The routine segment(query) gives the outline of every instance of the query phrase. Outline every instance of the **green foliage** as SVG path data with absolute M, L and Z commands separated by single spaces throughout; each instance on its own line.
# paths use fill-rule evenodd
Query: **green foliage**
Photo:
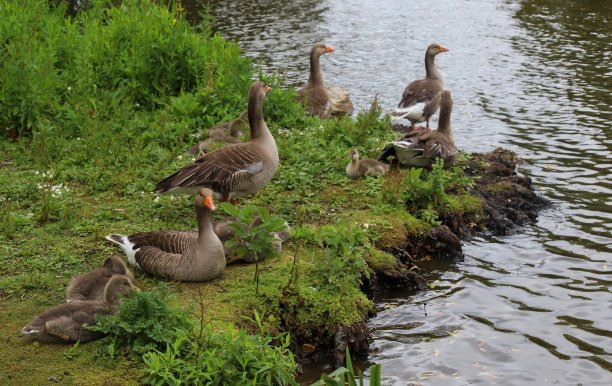
M 219 330 L 214 328 L 212 324 L 207 324 L 196 334 L 181 333 L 164 351 L 156 350 L 147 352 L 143 357 L 146 367 L 145 384 L 156 385 L 298 385 L 295 381 L 296 364 L 293 355 L 289 349 L 290 341 L 288 333 L 272 336 L 266 330 L 261 316 L 255 312 L 255 321 L 259 330 L 256 335 L 249 335 L 244 328 L 237 329 L 232 323 Z
M 275 237 L 274 232 L 283 231 L 286 226 L 284 220 L 277 216 L 271 214 L 266 208 L 251 206 L 234 206 L 228 203 L 224 203 L 220 207 L 228 214 L 237 220 L 230 225 L 235 231 L 234 237 L 226 242 L 230 249 L 234 251 L 238 256 L 245 257 L 252 255 L 256 265 L 256 269 L 254 279 L 256 282 L 256 294 L 259 294 L 259 260 L 268 257 L 274 257 L 278 256 L 279 252 L 276 245 L 278 241 Z
M 394 207 L 406 207 L 412 213 L 418 214 L 420 219 L 427 224 L 434 226 L 441 224 L 438 219 L 440 211 L 449 210 L 457 210 L 461 213 L 460 203 L 456 202 L 456 197 L 464 193 L 473 183 L 473 179 L 467 177 L 461 168 L 457 167 L 446 169 L 443 160 L 439 159 L 432 166 L 431 170 L 426 170 L 422 168 L 413 168 L 403 171 L 395 171 L 389 174 L 385 180 L 380 194 L 382 203 Z M 447 192 L 454 193 L 450 196 Z
M 347 347 L 346 352 L 346 367 L 340 367 L 328 375 L 327 374 L 323 374 L 320 380 L 312 384 L 311 386 L 357 386 L 356 379 L 359 378 L 359 386 L 364 386 L 364 381 L 360 370 L 358 368 L 358 375 L 356 376 L 351 360 L 350 353 Z M 381 373 L 381 366 L 377 364 L 370 367 L 370 375 L 368 384 L 371 386 L 379 386 L 382 384 Z
M 107 334 L 105 352 L 112 358 L 122 350 L 129 349 L 132 353 L 140 355 L 154 349 L 161 349 L 175 342 L 178 337 L 189 333 L 192 328 L 192 321 L 188 318 L 189 313 L 179 308 L 168 306 L 169 298 L 167 286 L 162 286 L 158 289 L 153 291 L 139 292 L 134 293 L 122 302 L 117 314 L 98 318 L 97 324 L 89 328 Z
M 317 228 L 305 227 L 298 230 L 293 237 L 304 239 L 319 246 L 323 251 L 322 262 L 314 267 L 315 277 L 315 283 L 321 288 L 333 293 L 345 293 L 347 288 L 353 288 L 360 283 L 362 276 L 368 277 L 364 256 L 366 252 L 365 246 L 370 244 L 366 232 L 360 228 L 352 227 L 342 223 L 335 225 L 328 225 Z

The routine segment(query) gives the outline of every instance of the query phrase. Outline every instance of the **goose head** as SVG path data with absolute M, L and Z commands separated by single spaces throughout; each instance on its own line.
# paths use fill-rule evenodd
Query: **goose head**
M 105 287 L 104 296 L 104 300 L 107 304 L 111 305 L 115 305 L 120 303 L 121 298 L 129 295 L 133 291 L 140 291 L 140 289 L 132 284 L 131 280 L 125 276 L 116 274 L 118 275 L 113 275 Z
M 326 45 L 322 43 L 316 43 L 313 47 L 311 51 L 311 55 L 319 57 L 324 54 L 333 52 L 334 50 L 333 48 Z
M 110 270 L 114 273 L 127 276 L 128 278 L 132 280 L 134 279 L 133 275 L 124 262 L 119 256 L 115 255 L 108 257 L 104 260 L 103 267 Z
M 449 51 L 449 49 L 440 45 L 441 44 L 435 43 L 433 43 L 428 46 L 427 51 L 427 55 L 430 56 L 435 56 L 439 54 L 440 53 Z
M 214 199 L 214 194 L 212 190 L 208 188 L 203 188 L 199 190 L 195 200 L 196 206 L 202 208 L 207 208 L 210 210 L 215 210 Z
M 351 161 L 357 161 L 359 158 L 359 154 L 357 150 L 355 149 L 350 149 L 349 152 L 349 157 Z

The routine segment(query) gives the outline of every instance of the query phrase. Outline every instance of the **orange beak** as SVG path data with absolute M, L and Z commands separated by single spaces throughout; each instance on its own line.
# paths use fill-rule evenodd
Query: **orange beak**
M 326 46 L 326 52 L 329 53 L 334 51 L 334 50 L 333 48 L 328 46 L 327 48 Z
M 213 197 L 211 196 L 207 196 L 204 198 L 204 202 L 205 206 L 212 210 L 215 210 L 215 206 L 214 204 Z
M 441 46 L 440 48 L 440 52 L 445 52 L 449 51 L 449 49 L 445 47 Z
M 271 87 L 267 85 L 265 85 L 264 88 L 266 91 L 267 92 L 269 92 L 271 89 Z

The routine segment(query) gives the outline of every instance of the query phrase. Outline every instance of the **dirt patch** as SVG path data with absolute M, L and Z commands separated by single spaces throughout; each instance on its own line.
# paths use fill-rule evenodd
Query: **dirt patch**
M 485 229 L 497 235 L 503 235 L 512 234 L 518 228 L 528 223 L 536 221 L 540 210 L 550 206 L 550 201 L 534 192 L 532 181 L 529 177 L 518 174 L 516 169 L 521 159 L 513 152 L 502 148 L 498 148 L 492 152 L 483 154 L 473 154 L 472 165 L 476 166 L 465 170 L 469 175 L 481 176 L 471 193 L 482 198 L 485 204 L 484 209 L 487 216 Z

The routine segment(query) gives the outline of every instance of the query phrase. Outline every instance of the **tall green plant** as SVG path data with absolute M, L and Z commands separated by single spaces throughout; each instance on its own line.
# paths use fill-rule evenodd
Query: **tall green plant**
M 234 217 L 236 221 L 230 225 L 234 229 L 235 233 L 233 238 L 227 241 L 228 246 L 240 257 L 252 256 L 256 267 L 254 277 L 254 281 L 256 281 L 256 294 L 258 294 L 259 288 L 259 261 L 268 257 L 274 257 L 278 256 L 279 252 L 277 245 L 278 241 L 273 232 L 283 231 L 286 227 L 285 222 L 279 217 L 271 214 L 267 209 L 262 207 L 248 206 L 239 207 L 226 203 L 220 206 L 225 212 Z

